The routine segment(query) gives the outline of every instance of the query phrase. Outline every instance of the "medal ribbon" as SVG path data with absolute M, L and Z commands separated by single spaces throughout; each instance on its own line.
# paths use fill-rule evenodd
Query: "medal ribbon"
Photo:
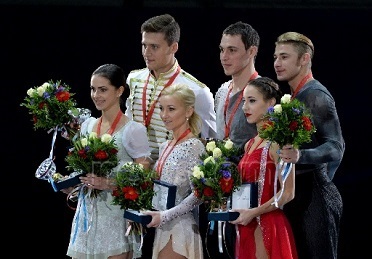
M 293 93 L 291 97 L 291 100 L 295 98 L 298 93 L 302 88 L 304 86 L 308 79 L 312 77 L 312 72 L 309 72 L 300 82 Z
M 232 118 L 233 119 L 236 112 L 241 101 L 243 96 L 243 93 L 244 87 L 240 94 L 238 98 L 238 100 L 236 100 L 235 104 L 231 113 L 230 116 L 228 123 L 226 123 L 227 111 L 228 105 L 229 105 L 231 90 L 232 92 L 232 87 L 229 87 L 229 88 L 225 101 L 224 109 L 225 127 L 225 139 L 229 137 L 230 130 L 232 122 Z M 258 73 L 256 70 L 251 76 L 248 82 L 258 77 Z
M 179 137 L 174 145 L 170 145 L 171 141 L 170 140 L 167 146 L 159 159 L 158 165 L 157 166 L 157 170 L 156 170 L 160 178 L 162 170 L 164 163 L 167 158 L 179 141 L 186 137 L 191 131 L 189 127 L 188 129 L 184 131 L 182 135 Z M 168 152 L 168 147 L 169 149 L 171 146 L 171 148 Z
M 143 118 L 143 122 L 147 129 L 148 125 L 149 126 L 155 107 L 156 103 L 161 95 L 161 91 L 160 93 L 157 98 L 157 99 L 153 101 L 147 114 L 146 113 L 146 97 L 147 87 L 150 79 L 151 73 L 152 72 L 150 72 L 146 80 L 143 91 L 142 96 L 142 102 Z M 164 86 L 163 90 L 167 87 L 171 85 L 180 72 L 181 70 L 180 66 L 178 66 L 176 71 L 175 73 Z

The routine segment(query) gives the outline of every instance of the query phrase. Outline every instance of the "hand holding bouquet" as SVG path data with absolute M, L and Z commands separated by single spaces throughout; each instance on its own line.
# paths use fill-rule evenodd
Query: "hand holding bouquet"
M 117 156 L 118 149 L 113 137 L 109 134 L 104 134 L 99 138 L 95 132 L 89 133 L 91 134 L 83 135 L 73 141 L 73 148 L 69 152 L 65 159 L 68 164 L 67 169 L 82 174 L 87 173 L 91 173 L 99 177 L 113 177 L 112 170 L 117 167 L 119 162 Z M 96 197 L 101 190 L 93 189 L 91 193 L 91 197 Z

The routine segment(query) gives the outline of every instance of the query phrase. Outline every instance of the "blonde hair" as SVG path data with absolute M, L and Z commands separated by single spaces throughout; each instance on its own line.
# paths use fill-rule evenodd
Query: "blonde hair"
M 288 32 L 281 34 L 277 39 L 277 40 L 275 44 L 277 45 L 281 43 L 290 43 L 297 49 L 299 54 L 301 56 L 306 53 L 310 53 L 311 58 L 313 58 L 314 52 L 314 46 L 312 42 L 309 38 L 304 35 L 297 32 Z
M 188 118 L 188 122 L 190 127 L 191 132 L 196 136 L 200 135 L 201 129 L 202 121 L 199 115 L 196 113 L 195 108 L 195 101 L 196 99 L 194 91 L 191 89 L 185 84 L 174 84 L 168 87 L 167 87 L 162 91 L 161 96 L 175 96 L 179 98 L 183 103 L 186 108 L 191 107 L 194 109 L 193 114 Z

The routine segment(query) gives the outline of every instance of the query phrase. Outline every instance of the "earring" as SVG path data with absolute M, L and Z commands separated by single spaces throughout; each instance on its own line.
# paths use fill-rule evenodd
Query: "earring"
M 189 121 L 189 119 L 190 118 L 186 117 L 186 120 Z

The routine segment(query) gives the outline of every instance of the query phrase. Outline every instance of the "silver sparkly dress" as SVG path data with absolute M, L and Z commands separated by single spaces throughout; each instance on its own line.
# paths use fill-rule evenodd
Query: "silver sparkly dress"
M 177 189 L 175 207 L 161 212 L 161 225 L 156 229 L 153 250 L 153 259 L 156 259 L 158 254 L 165 246 L 172 237 L 172 247 L 175 252 L 184 256 L 189 259 L 203 259 L 203 251 L 202 242 L 198 226 L 194 217 L 192 210 L 202 202 L 193 195 L 190 179 L 194 166 L 200 163 L 200 156 L 205 150 L 203 143 L 197 138 L 191 138 L 177 145 L 176 145 L 165 161 L 163 166 L 160 180 L 176 185 Z M 168 143 L 167 141 L 160 146 L 160 157 Z M 156 169 L 157 164 L 154 165 Z
M 70 239 L 67 255 L 79 259 L 106 259 L 110 256 L 133 250 L 135 253 L 134 258 L 141 256 L 141 252 L 136 249 L 140 246 L 139 241 L 132 236 L 125 236 L 127 223 L 123 216 L 124 212 L 119 205 L 112 205 L 113 196 L 110 191 L 102 191 L 97 198 L 91 198 L 80 195 L 72 224 Z M 115 141 L 118 146 L 119 168 L 123 163 L 131 161 L 135 158 L 150 156 L 150 151 L 146 129 L 142 124 L 132 121 L 128 121 L 121 129 L 113 134 Z M 97 119 L 92 117 L 82 124 L 81 131 L 83 134 L 92 132 L 93 127 Z

